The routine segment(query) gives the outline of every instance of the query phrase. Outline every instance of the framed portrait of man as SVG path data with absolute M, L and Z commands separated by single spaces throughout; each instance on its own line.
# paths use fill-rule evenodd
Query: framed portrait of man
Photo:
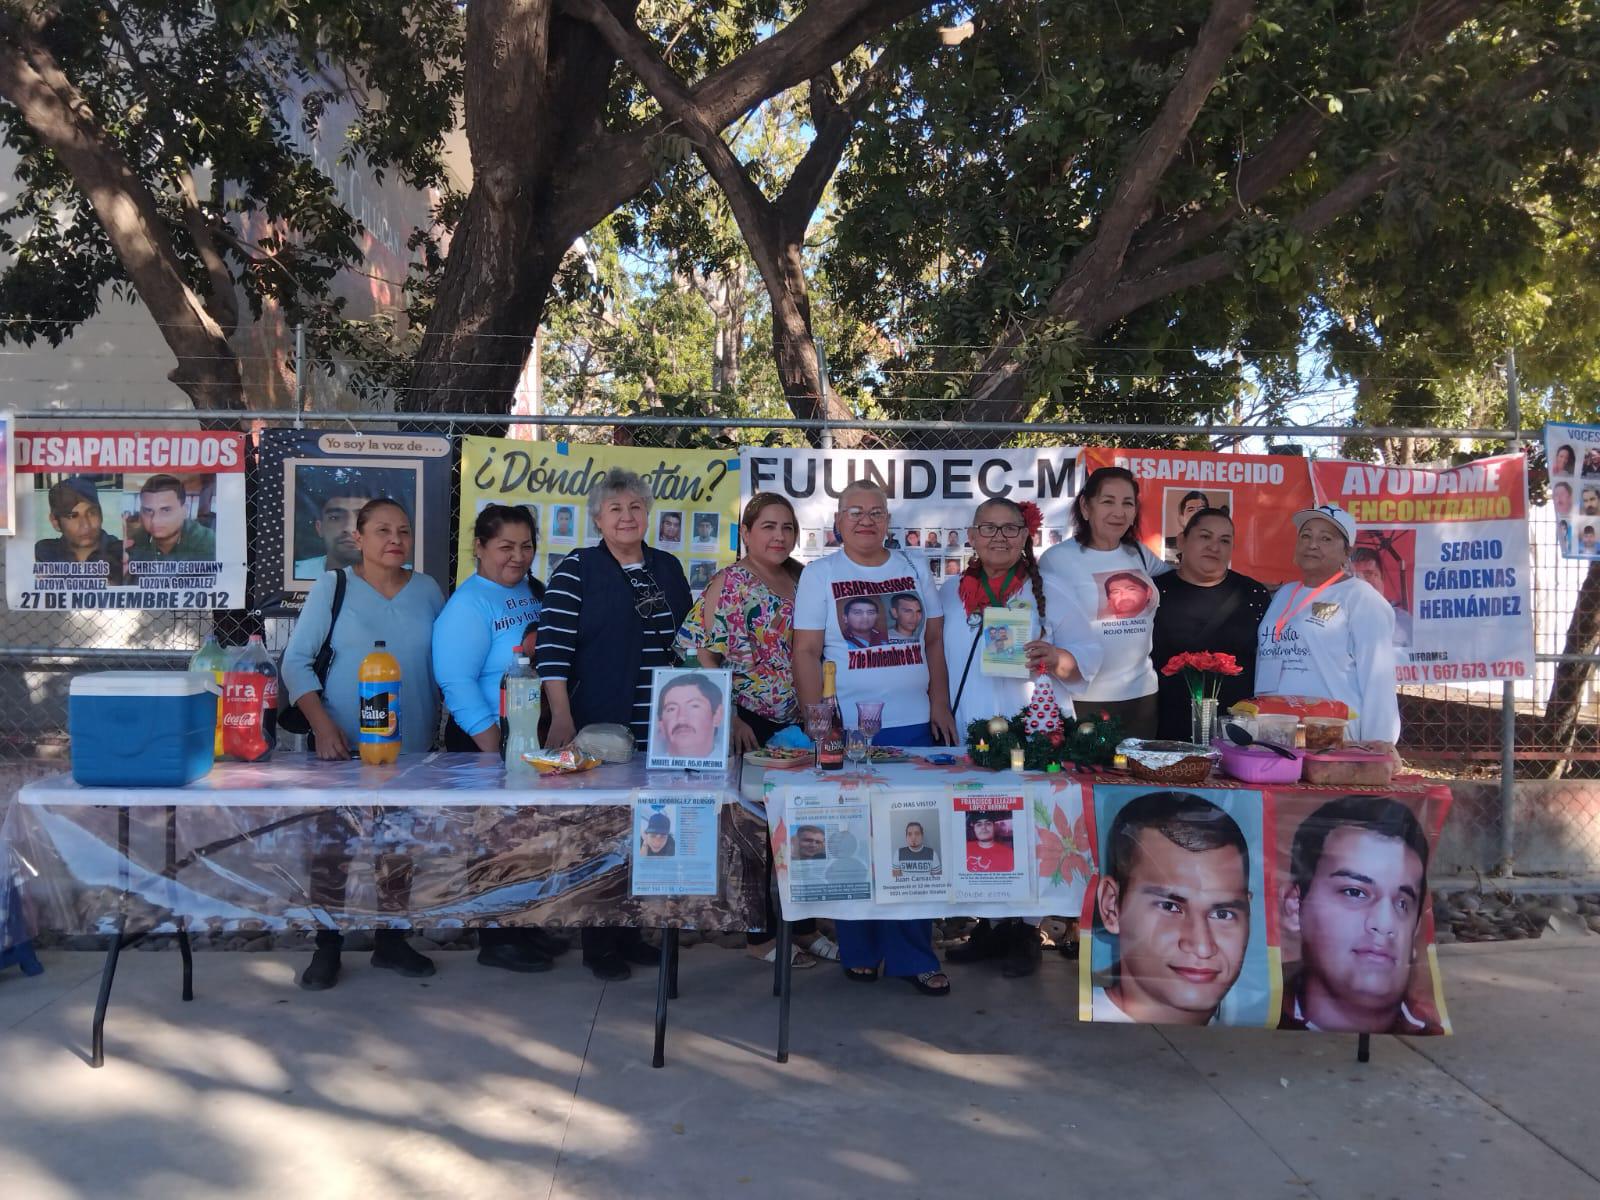
M 657 668 L 653 673 L 647 760 L 647 769 L 666 769 L 726 771 L 730 755 L 730 731 L 733 712 L 732 671 L 696 668 Z

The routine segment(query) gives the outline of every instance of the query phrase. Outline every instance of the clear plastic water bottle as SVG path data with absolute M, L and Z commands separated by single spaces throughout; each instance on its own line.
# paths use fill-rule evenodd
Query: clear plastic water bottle
M 502 679 L 503 711 L 502 748 L 507 764 L 522 766 L 522 753 L 539 750 L 538 729 L 540 714 L 540 680 L 527 656 L 518 654 Z
M 228 757 L 247 762 L 265 762 L 276 745 L 276 718 L 278 687 L 278 670 L 259 635 L 251 635 L 247 644 L 236 652 L 230 660 L 223 678 L 223 701 L 224 751 Z

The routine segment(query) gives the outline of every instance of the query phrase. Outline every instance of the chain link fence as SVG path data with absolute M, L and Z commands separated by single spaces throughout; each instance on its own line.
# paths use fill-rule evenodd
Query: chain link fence
M 1591 611 L 1600 601 L 1600 565 L 1559 556 L 1551 510 L 1539 506 L 1531 523 L 1532 595 L 1538 656 L 1536 678 L 1510 685 L 1402 687 L 1403 753 L 1415 767 L 1476 784 L 1461 786 L 1445 855 L 1447 871 L 1520 864 L 1537 871 L 1600 872 L 1600 654 L 1568 654 L 1568 634 L 1580 602 Z M 665 416 L 401 416 L 371 412 L 251 412 L 244 421 L 251 430 L 288 426 L 353 432 L 472 433 L 663 448 L 726 448 L 837 443 L 877 448 L 968 449 L 975 445 L 1025 447 L 1103 444 L 1134 448 L 1195 448 L 1197 437 L 1247 450 L 1337 454 L 1349 438 L 1451 437 L 1480 454 L 1516 444 L 1516 429 L 1376 430 L 1328 419 L 1323 424 L 1214 426 L 994 424 L 927 419 L 844 422 L 826 427 L 807 421 Z M 179 668 L 213 631 L 225 645 L 241 643 L 249 632 L 262 632 L 274 651 L 286 643 L 290 623 L 240 611 L 209 614 L 146 612 L 21 612 L 0 610 L 0 762 L 66 755 L 66 696 L 72 676 L 83 671 L 134 667 Z M 147 427 L 195 428 L 199 420 L 236 414 L 79 410 L 20 413 L 28 428 Z M 1543 782 L 1515 797 L 1498 782 L 1508 763 L 1517 779 Z M 247 477 L 247 494 L 256 494 L 254 475 Z M 1558 692 L 1571 703 L 1552 703 Z

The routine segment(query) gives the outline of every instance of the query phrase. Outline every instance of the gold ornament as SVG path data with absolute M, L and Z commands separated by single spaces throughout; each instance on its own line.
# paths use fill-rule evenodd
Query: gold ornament
M 989 720 L 987 728 L 990 733 L 996 736 L 1001 736 L 1007 733 L 1010 728 L 1010 722 L 1006 717 L 996 715 Z

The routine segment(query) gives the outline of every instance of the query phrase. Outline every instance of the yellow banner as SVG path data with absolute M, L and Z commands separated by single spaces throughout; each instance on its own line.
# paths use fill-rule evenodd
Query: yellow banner
M 547 580 L 562 557 L 574 548 L 596 544 L 600 537 L 588 517 L 587 495 L 610 468 L 619 467 L 640 474 L 654 498 L 646 542 L 680 559 L 693 591 L 701 590 L 715 570 L 735 560 L 740 491 L 738 452 L 620 447 L 598 444 L 467 437 L 462 439 L 458 584 L 474 572 L 473 527 L 478 512 L 489 503 L 526 504 L 534 514 L 538 529 L 538 553 L 534 573 Z

